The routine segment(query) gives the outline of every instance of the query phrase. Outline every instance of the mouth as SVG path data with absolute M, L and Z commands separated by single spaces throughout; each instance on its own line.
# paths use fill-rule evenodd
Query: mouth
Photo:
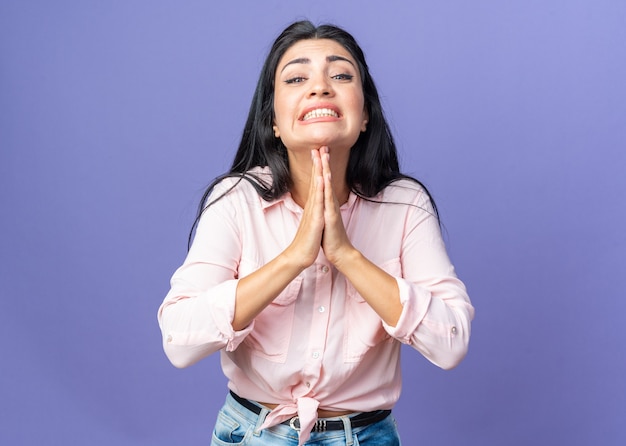
M 302 117 L 301 121 L 306 121 L 310 119 L 331 117 L 334 118 L 339 118 L 339 113 L 333 109 L 327 108 L 318 108 L 308 112 Z

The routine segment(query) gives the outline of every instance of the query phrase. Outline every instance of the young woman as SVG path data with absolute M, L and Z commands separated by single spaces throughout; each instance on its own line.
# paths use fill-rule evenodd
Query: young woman
M 172 278 L 171 288 L 158 312 L 165 353 L 176 367 L 186 367 L 219 350 L 230 390 L 216 424 L 211 444 L 282 445 L 323 444 L 400 445 L 391 410 L 400 396 L 400 344 L 408 344 L 444 370 L 456 366 L 467 353 L 473 309 L 463 284 L 456 276 L 442 240 L 435 204 L 422 184 L 400 173 L 396 149 L 362 51 L 350 33 L 331 25 L 318 26 L 305 21 L 289 25 L 274 43 L 263 67 L 238 151 L 230 171 L 213 182 L 202 199 L 188 256 Z

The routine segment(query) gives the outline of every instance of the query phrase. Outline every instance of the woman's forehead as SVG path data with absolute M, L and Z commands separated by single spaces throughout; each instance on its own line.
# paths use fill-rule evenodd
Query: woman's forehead
M 287 49 L 279 61 L 277 68 L 279 70 L 291 61 L 298 59 L 306 60 L 315 57 L 327 57 L 335 55 L 347 59 L 356 66 L 356 62 L 349 51 L 343 45 L 336 41 L 331 39 L 305 39 L 296 42 Z

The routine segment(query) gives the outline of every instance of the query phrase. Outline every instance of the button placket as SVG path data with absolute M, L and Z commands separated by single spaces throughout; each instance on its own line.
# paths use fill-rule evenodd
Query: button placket
M 303 384 L 306 389 L 311 389 L 319 378 L 324 356 L 324 350 L 328 333 L 329 316 L 329 312 L 332 287 L 332 281 L 331 268 L 328 264 L 324 263 L 325 259 L 320 259 L 321 261 L 315 265 L 315 296 L 312 303 L 311 314 L 312 320 L 308 343 L 308 359 L 303 369 Z

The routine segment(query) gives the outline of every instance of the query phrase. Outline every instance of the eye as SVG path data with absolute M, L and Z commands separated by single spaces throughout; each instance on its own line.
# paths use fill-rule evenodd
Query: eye
M 345 73 L 341 73 L 343 74 L 339 74 L 332 76 L 333 79 L 343 81 L 349 81 L 353 79 L 354 77 L 353 75 Z
M 295 84 L 303 82 L 303 81 L 307 79 L 301 76 L 297 76 L 288 79 L 284 81 L 287 84 Z

